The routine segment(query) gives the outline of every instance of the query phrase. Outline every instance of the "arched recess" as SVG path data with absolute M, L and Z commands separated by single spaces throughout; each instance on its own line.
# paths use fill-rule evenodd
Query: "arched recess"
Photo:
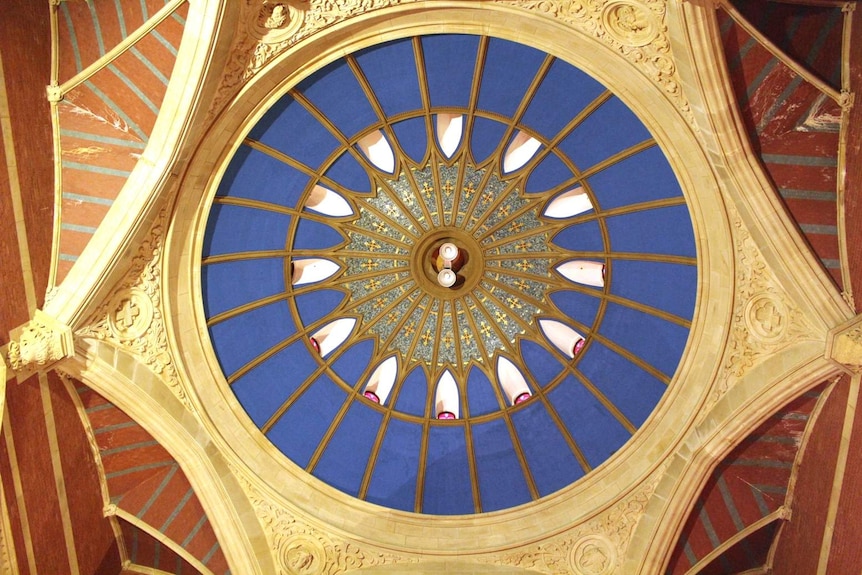
M 702 418 L 699 424 L 689 430 L 681 447 L 671 459 L 667 471 L 659 482 L 642 518 L 636 526 L 630 549 L 621 572 L 645 575 L 663 572 L 685 521 L 700 492 L 714 469 L 733 449 L 767 419 L 795 398 L 839 373 L 839 369 L 822 355 L 820 342 L 809 340 L 798 342 L 772 354 L 749 370 Z
M 62 364 L 60 368 L 107 398 L 136 421 L 149 433 L 176 459 L 192 486 L 210 520 L 233 572 L 264 575 L 276 572 L 271 555 L 260 551 L 268 548 L 268 543 L 249 500 L 221 453 L 213 444 L 207 431 L 157 375 L 133 355 L 106 342 L 88 338 L 76 340 L 76 356 Z
M 199 0 L 190 3 L 183 36 L 165 96 L 147 145 L 107 214 L 62 283 L 51 290 L 44 306 L 45 312 L 76 330 L 102 300 L 107 292 L 126 270 L 134 251 L 128 248 L 139 242 L 176 182 L 176 166 L 188 159 L 206 123 L 207 106 L 200 106 L 199 102 L 209 102 L 219 85 L 233 39 L 240 8 L 239 3 L 219 0 Z
M 536 12 L 500 4 L 477 5 L 440 0 L 431 12 L 421 4 L 406 4 L 372 11 L 336 24 L 285 51 L 251 79 L 216 122 L 189 163 L 171 220 L 166 256 L 165 319 L 179 369 L 189 382 L 193 401 L 231 457 L 270 485 L 277 484 L 281 504 L 314 521 L 331 522 L 349 537 L 406 553 L 431 548 L 449 556 L 498 551 L 500 547 L 486 536 L 492 526 L 508 522 L 527 526 L 507 541 L 507 549 L 565 531 L 593 518 L 640 484 L 678 448 L 706 394 L 727 337 L 726 325 L 732 304 L 733 276 L 727 254 L 733 252 L 729 227 L 719 185 L 698 140 L 678 107 L 635 65 L 588 32 Z M 378 508 L 310 478 L 261 437 L 228 387 L 210 344 L 199 337 L 206 331 L 201 294 L 199 259 L 206 217 L 217 186 L 229 161 L 247 133 L 274 101 L 311 72 L 348 53 L 388 39 L 442 32 L 484 34 L 529 44 L 576 65 L 615 91 L 649 128 L 670 161 L 685 195 L 695 232 L 698 254 L 698 300 L 686 351 L 662 401 L 635 436 L 609 460 L 584 479 L 538 501 L 514 509 L 467 518 L 451 516 L 429 518 L 391 510 L 381 516 Z M 367 524 L 380 527 L 369 535 Z M 609 480 L 620 489 L 606 489 Z

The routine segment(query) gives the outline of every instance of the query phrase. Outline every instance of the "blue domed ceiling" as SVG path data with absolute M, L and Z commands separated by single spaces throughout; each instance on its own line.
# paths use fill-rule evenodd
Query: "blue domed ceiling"
M 621 448 L 652 413 L 673 378 L 688 339 L 697 288 L 696 250 L 688 210 L 672 169 L 643 124 L 616 96 L 583 72 L 536 49 L 500 39 L 465 35 L 432 35 L 386 43 L 341 58 L 301 82 L 271 106 L 231 159 L 211 206 L 201 264 L 202 295 L 212 344 L 228 384 L 250 420 L 288 459 L 318 479 L 352 496 L 394 509 L 427 514 L 470 514 L 500 510 L 537 500 L 579 480 Z

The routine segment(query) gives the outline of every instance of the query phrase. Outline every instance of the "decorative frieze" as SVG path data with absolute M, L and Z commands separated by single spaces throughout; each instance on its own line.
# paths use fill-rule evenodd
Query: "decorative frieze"
M 77 331 L 75 335 L 108 341 L 130 352 L 139 358 L 166 383 L 173 393 L 190 411 L 194 410 L 180 381 L 168 344 L 162 309 L 161 288 L 161 271 L 166 215 L 163 211 L 157 219 L 148 237 L 140 246 L 128 272 L 116 289 L 113 297 L 96 312 L 86 326 Z

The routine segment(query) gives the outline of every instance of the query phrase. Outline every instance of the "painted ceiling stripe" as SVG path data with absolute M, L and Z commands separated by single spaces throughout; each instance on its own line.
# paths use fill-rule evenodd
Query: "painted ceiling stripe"
M 62 198 L 73 201 L 91 203 L 108 206 L 113 205 L 113 199 L 79 194 L 68 192 L 62 192 Z
M 84 85 L 86 86 L 120 117 L 139 138 L 143 141 L 147 141 L 149 136 L 123 111 L 122 107 L 119 106 L 90 80 L 85 80 Z
M 71 44 L 75 62 L 76 72 L 79 73 L 83 70 L 83 67 L 74 26 L 68 6 L 64 3 L 60 3 L 60 9 L 63 14 L 66 24 L 66 28 L 69 35 L 69 39 Z
M 114 73 L 147 107 L 151 111 L 157 116 L 159 112 L 159 107 L 154 104 L 141 90 L 141 89 L 112 63 L 107 66 L 107 69 Z
M 76 130 L 62 129 L 61 127 L 60 133 L 61 137 L 67 137 L 93 141 L 102 143 L 134 148 L 143 150 L 145 147 L 145 143 L 140 141 L 111 137 L 89 132 L 85 132 Z
M 95 36 L 99 51 L 100 56 L 104 56 L 106 52 L 98 16 L 94 3 L 91 1 L 87 3 L 92 18 Z

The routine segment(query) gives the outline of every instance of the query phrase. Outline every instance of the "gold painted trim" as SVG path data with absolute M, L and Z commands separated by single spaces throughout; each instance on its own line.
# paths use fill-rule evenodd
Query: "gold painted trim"
M 857 405 L 860 395 L 860 381 L 862 381 L 862 374 L 855 374 L 850 380 L 850 386 L 848 394 L 839 447 L 827 511 L 827 515 L 821 542 L 817 571 L 818 575 L 826 575 L 828 571 L 828 566 L 837 516 L 844 483 L 845 473 L 847 465 L 850 445 L 853 434 L 853 426 L 856 415 Z
M 6 502 L 6 490 L 4 482 L 0 480 L 0 520 L 2 520 L 2 529 L 0 529 L 0 539 L 2 539 L 1 545 L 3 546 L 8 563 L 0 565 L 3 570 L 3 575 L 16 575 L 20 572 L 18 564 L 17 554 L 8 506 Z
M 761 528 L 777 520 L 784 520 L 788 518 L 789 510 L 781 505 L 778 509 L 763 517 L 739 531 L 716 547 L 700 560 L 685 573 L 685 575 L 696 575 L 711 562 L 733 546 Z
M 11 117 L 5 79 L 2 55 L 0 55 L 0 127 L 6 160 L 6 168 L 9 178 L 13 216 L 15 225 L 19 256 L 22 269 L 23 284 L 29 314 L 31 317 L 37 306 L 37 301 L 34 284 L 22 197 L 22 193 L 15 150 L 14 137 L 12 132 Z
M 32 534 L 23 491 L 23 487 L 19 470 L 18 458 L 7 406 L 5 406 L 4 423 L 2 430 L 10 463 L 12 480 L 19 516 L 20 526 L 26 554 L 28 567 L 31 574 L 38 575 L 38 570 L 36 569 L 35 556 L 32 540 Z
M 70 79 L 62 83 L 59 87 L 59 91 L 62 96 L 71 91 L 110 64 L 158 26 L 163 21 L 179 8 L 186 0 L 170 0 L 141 26 L 135 30 L 102 56 L 83 70 Z
M 60 453 L 59 439 L 58 437 L 51 398 L 51 392 L 47 376 L 43 371 L 38 374 L 43 410 L 43 414 L 51 459 L 55 488 L 58 499 L 58 504 L 65 544 L 69 562 L 70 573 L 79 573 L 78 561 L 65 480 Z
M 765 35 L 749 22 L 733 5 L 729 0 L 716 0 L 717 4 L 748 34 L 753 38 L 776 58 L 807 82 L 826 95 L 843 107 L 844 99 L 839 91 L 834 89 L 811 72 L 802 64 L 796 61 L 784 52 Z
M 208 568 L 196 557 L 189 552 L 175 541 L 145 521 L 119 507 L 111 506 L 108 514 L 124 520 L 134 526 L 143 531 L 170 549 L 198 570 L 203 575 L 214 575 L 212 571 Z
M 837 209 L 837 231 L 839 247 L 839 257 L 843 290 L 842 294 L 850 306 L 855 308 L 854 296 L 849 258 L 846 213 L 846 201 L 847 197 L 846 180 L 848 138 L 850 123 L 850 106 L 842 106 L 839 133 L 837 168 L 837 187 L 836 191 Z M 844 4 L 841 54 L 842 64 L 841 72 L 842 94 L 851 94 L 850 60 L 851 52 L 852 16 L 856 6 L 851 3 Z

